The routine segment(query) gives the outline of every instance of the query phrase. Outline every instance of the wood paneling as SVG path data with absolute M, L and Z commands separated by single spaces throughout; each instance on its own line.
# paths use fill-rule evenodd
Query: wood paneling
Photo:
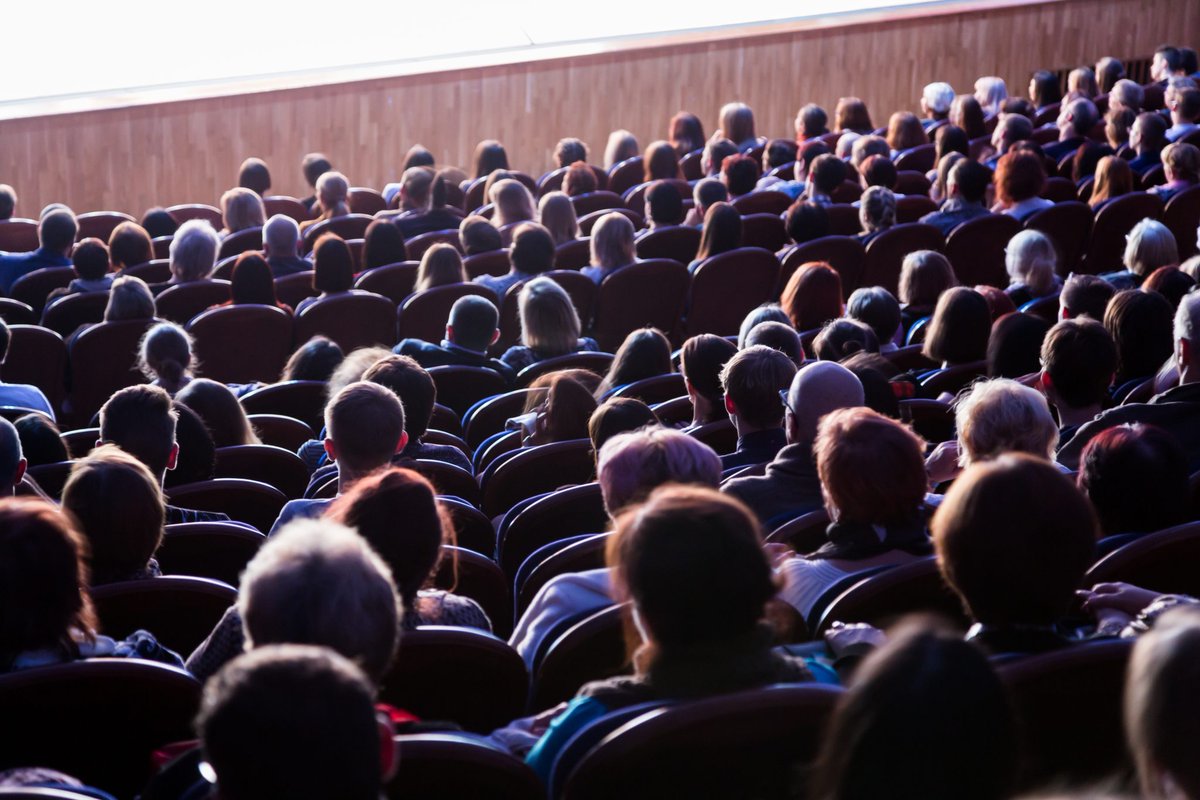
M 285 90 L 0 121 L 0 181 L 14 185 L 20 197 L 18 214 L 32 217 L 48 202 L 65 202 L 77 211 L 109 209 L 138 214 L 153 205 L 214 201 L 234 182 L 241 159 L 254 154 L 272 165 L 276 194 L 307 195 L 299 169 L 300 158 L 309 151 L 324 151 L 354 184 L 379 187 L 397 178 L 405 150 L 417 141 L 432 149 L 439 163 L 467 166 L 476 141 L 491 137 L 505 142 L 513 166 L 536 176 L 550 168 L 552 149 L 560 136 L 577 136 L 590 143 L 593 161 L 600 161 L 609 130 L 620 127 L 633 131 L 643 145 L 664 136 L 668 117 L 682 108 L 699 114 L 711 132 L 721 103 L 737 98 L 754 106 L 760 135 L 790 136 L 797 107 L 811 100 L 831 110 L 841 95 L 865 98 L 879 126 L 892 110 L 915 109 L 922 85 L 942 79 L 969 93 L 977 75 L 1000 74 L 1014 93 L 1023 93 L 1032 70 L 1091 64 L 1100 56 L 1145 57 L 1162 41 L 1175 41 L 1200 31 L 1200 3 L 1188 0 L 1049 0 L 1039 3 L 989 6 L 918 16 L 909 13 L 884 21 L 876 16 L 726 38 L 711 38 L 594 54 Z

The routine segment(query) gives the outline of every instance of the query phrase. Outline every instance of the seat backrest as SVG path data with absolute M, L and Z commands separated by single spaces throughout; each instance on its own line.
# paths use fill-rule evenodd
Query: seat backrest
M 173 217 L 177 224 L 181 225 L 185 222 L 194 219 L 199 219 L 209 222 L 217 231 L 223 227 L 223 218 L 221 210 L 211 205 L 194 204 L 181 204 L 167 207 L 166 211 Z
M 387 209 L 387 204 L 382 195 L 376 190 L 365 187 L 351 187 L 348 192 L 347 201 L 352 212 L 358 214 L 372 215 Z
M 584 329 L 589 327 L 594 315 L 594 311 L 599 291 L 598 285 L 587 276 L 574 269 L 556 269 L 542 274 L 543 276 L 552 279 L 562 287 L 570 297 Z
M 61 407 L 64 391 L 64 378 L 67 360 L 67 352 L 63 337 L 52 331 L 33 324 L 9 324 L 10 339 L 9 350 L 4 362 L 3 377 L 8 383 L 21 383 L 34 385 L 41 389 L 55 410 Z
M 478 603 L 491 621 L 493 633 L 502 638 L 507 638 L 512 629 L 512 598 L 508 579 L 493 560 L 487 556 L 466 548 L 443 545 L 441 562 L 433 578 L 434 587 L 467 597 Z
M 285 381 L 258 389 L 241 396 L 240 401 L 247 414 L 271 414 L 287 416 L 307 424 L 313 432 L 318 432 L 324 428 L 323 414 L 326 402 L 327 389 L 325 381 Z
M 370 214 L 352 213 L 346 215 L 324 220 L 313 225 L 306 230 L 303 235 L 303 249 L 305 253 L 310 252 L 319 238 L 326 233 L 333 233 L 345 240 L 360 238 L 364 237 L 366 229 L 374 219 Z
M 822 615 L 814 634 L 823 635 L 835 621 L 869 623 L 878 627 L 882 627 L 908 613 L 919 612 L 937 613 L 957 622 L 965 621 L 960 601 L 945 584 L 940 575 L 935 558 L 930 555 L 890 569 L 860 581 L 837 597 Z
M 1163 214 L 1163 222 L 1174 234 L 1180 256 L 1185 259 L 1197 251 L 1197 221 L 1200 217 L 1200 186 L 1192 186 L 1171 197 L 1167 202 Z
M 626 397 L 635 398 L 649 405 L 667 401 L 687 394 L 686 387 L 683 377 L 680 373 L 669 373 L 639 380 L 616 388 L 607 396 L 612 397 Z
M 126 267 L 120 274 L 128 275 L 140 278 L 148 284 L 168 282 L 172 276 L 169 259 L 163 258 L 157 258 L 141 264 Z
M 1135 192 L 1115 198 L 1099 210 L 1095 215 L 1082 271 L 1093 274 L 1101 274 L 1121 269 L 1126 237 L 1135 225 L 1144 218 L 1159 219 L 1163 211 L 1163 203 L 1157 195 Z
M 938 368 L 941 364 L 923 355 L 923 344 L 910 344 L 890 352 L 881 354 L 900 371 L 926 372 Z
M 882 232 L 867 245 L 864 262 L 864 274 L 862 280 L 863 286 L 881 286 L 894 294 L 898 291 L 898 282 L 902 261 L 907 254 L 919 250 L 942 250 L 944 243 L 943 236 L 935 226 L 919 223 L 897 224 Z
M 490 559 L 494 557 L 496 549 L 496 534 L 491 521 L 475 507 L 459 498 L 439 496 L 438 503 L 451 517 L 455 535 L 456 547 L 471 550 Z
M 461 243 L 458 229 L 443 229 L 445 230 L 432 231 L 418 235 L 406 240 L 405 247 L 409 259 L 419 262 L 426 251 L 436 244 L 450 244 L 461 252 Z
M 1200 522 L 1191 522 L 1139 537 L 1107 555 L 1091 567 L 1084 579 L 1084 585 L 1088 587 L 1101 582 L 1124 582 L 1162 593 L 1200 594 L 1200 578 L 1192 567 L 1195 558 L 1200 552 Z
M 200 704 L 201 684 L 183 669 L 140 659 L 93 659 L 0 674 L 0 719 L 5 720 L 5 746 L 0 752 L 0 769 L 37 765 L 67 773 L 86 784 L 114 793 L 120 797 L 132 797 L 144 787 L 153 767 L 147 755 L 165 744 L 195 738 L 192 723 Z M 95 722 L 103 720 L 103 735 L 98 735 Z
M 96 211 L 79 214 L 76 218 L 77 224 L 76 242 L 91 237 L 98 238 L 106 242 L 115 228 L 123 222 L 137 223 L 136 219 L 129 215 L 121 212 L 107 211 Z
M 594 534 L 607 530 L 610 524 L 599 486 L 596 482 L 584 482 L 579 485 L 558 489 L 534 500 L 503 521 L 499 531 L 498 548 L 498 562 L 505 574 L 513 577 L 527 558 L 541 547 L 557 540 L 581 534 Z
M 308 484 L 310 476 L 308 468 L 295 452 L 267 444 L 249 444 L 223 447 L 216 449 L 215 478 L 239 478 L 257 481 L 274 486 L 290 499 L 301 498 Z
M 110 294 L 106 292 L 86 292 L 67 295 L 52 301 L 43 311 L 41 325 L 66 337 L 82 325 L 102 322 Z
M 953 229 L 946 241 L 944 253 L 951 263 L 959 283 L 965 286 L 988 285 L 1004 289 L 1009 283 L 1005 262 L 1005 249 L 1010 239 L 1021 231 L 1021 224 L 1010 215 L 1000 214 L 991 214 L 966 221 Z
M 689 181 L 696 181 L 704 177 L 702 166 L 703 153 L 703 149 L 701 148 L 692 151 L 684 155 L 680 160 L 680 165 L 681 171 L 685 179 Z
M 265 541 L 265 535 L 238 523 L 224 522 L 194 522 L 166 526 L 163 538 L 155 556 L 164 575 L 176 575 L 206 578 L 237 587 L 243 570 Z
M 316 335 L 323 335 L 333 340 L 347 353 L 359 348 L 381 345 L 390 349 L 396 342 L 396 317 L 395 306 L 388 298 L 369 292 L 354 290 L 348 293 L 332 295 L 315 301 L 304 309 L 295 319 L 295 333 L 297 342 L 304 342 Z
M 710 446 L 719 455 L 729 454 L 736 450 L 737 442 L 737 433 L 731 421 L 727 419 L 721 419 L 687 431 L 687 435 L 697 439 Z
M 555 253 L 554 264 L 555 270 L 578 270 L 589 265 L 590 261 L 590 238 L 583 237 L 558 245 Z
M 829 235 L 850 236 L 856 236 L 861 230 L 861 222 L 858 209 L 846 202 L 839 202 L 825 207 L 829 223 Z
M 37 221 L 19 218 L 0 220 L 0 251 L 7 252 L 28 252 L 37 250 L 40 245 Z
M 629 208 L 602 208 L 579 217 L 578 216 L 579 235 L 583 237 L 590 237 L 595 225 L 606 215 L 615 213 L 625 217 L 630 221 L 636 231 L 641 230 L 646 224 L 642 214 Z
M 926 143 L 900 152 L 895 158 L 895 166 L 898 171 L 916 171 L 922 173 L 928 172 L 934 168 L 934 162 L 936 155 L 936 146 L 932 143 Z
M 232 520 L 245 523 L 264 533 L 269 531 L 287 499 L 280 490 L 268 484 L 246 479 L 217 478 L 212 480 L 172 487 L 166 490 L 167 499 L 170 504 L 186 508 L 227 513 Z
M 433 485 L 439 495 L 457 497 L 475 506 L 479 506 L 479 485 L 472 473 L 458 466 L 442 461 L 431 459 L 419 459 L 406 466 L 427 478 Z
M 236 256 L 248 251 L 262 250 L 263 245 L 261 225 L 235 232 L 224 237 L 218 252 L 218 260 L 225 259 Z
M 1035 213 L 1025 220 L 1023 228 L 1041 231 L 1054 242 L 1059 256 L 1058 270 L 1060 275 L 1065 276 L 1077 271 L 1087 250 L 1093 224 L 1093 216 L 1091 210 L 1085 203 L 1078 201 L 1064 201 Z
M 694 260 L 699 247 L 701 236 L 700 229 L 690 226 L 677 225 L 655 228 L 636 240 L 636 255 L 642 259 L 670 259 L 686 264 Z
M 921 380 L 919 390 L 920 396 L 925 398 L 936 399 L 944 392 L 955 396 L 965 387 L 979 378 L 987 375 L 987 361 L 978 361 L 935 370 Z
M 620 195 L 624 194 L 627 190 L 643 182 L 644 172 L 643 158 L 639 155 L 620 162 L 609 169 L 608 189 L 613 193 Z
M 396 314 L 397 319 L 398 339 L 417 338 L 429 342 L 437 342 L 442 340 L 451 307 L 461 297 L 472 295 L 486 298 L 499 308 L 499 300 L 492 291 L 480 285 L 464 283 L 439 286 L 413 294 L 400 304 Z
M 186 576 L 160 576 L 155 578 L 94 586 L 90 591 L 102 632 L 119 640 L 141 630 L 151 631 L 161 644 L 179 653 L 189 653 L 206 639 L 228 608 L 237 602 L 237 592 L 232 586 L 212 579 Z
M 543 375 L 560 370 L 571 369 L 588 369 L 600 375 L 605 374 L 612 362 L 613 356 L 609 353 L 603 352 L 582 351 L 549 358 L 537 362 L 521 370 L 517 375 L 516 386 L 520 388 L 526 388 L 535 380 Z
M 839 273 L 845 299 L 856 289 L 863 285 L 862 280 L 865 252 L 860 242 L 853 236 L 831 235 L 815 239 L 793 247 L 783 256 L 779 285 L 780 293 L 793 273 L 803 264 L 815 261 L 822 261 L 829 264 Z
M 1033 315 L 1045 321 L 1052 326 L 1059 320 L 1060 308 L 1060 297 L 1058 293 L 1035 299 L 1021 305 L 1019 311 Z
M 482 496 L 481 511 L 492 517 L 502 514 L 522 499 L 551 491 L 563 486 L 586 483 L 592 479 L 594 471 L 594 458 L 590 439 L 579 439 L 552 443 L 523 449 L 510 458 L 489 467 L 479 478 Z
M 401 735 L 395 738 L 396 748 L 401 755 L 397 772 L 387 786 L 387 796 L 396 800 L 419 797 L 430 798 L 436 797 L 457 798 L 488 797 L 506 800 L 544 800 L 545 792 L 544 786 L 530 767 L 507 751 L 477 737 L 458 733 L 422 733 Z
M 1079 190 L 1073 180 L 1068 177 L 1056 177 L 1048 177 L 1040 195 L 1040 196 L 1056 203 L 1061 202 L 1073 201 L 1079 199 Z M 1074 157 L 1073 155 L 1068 158 L 1068 173 L 1070 168 L 1069 163 Z
M 621 605 L 614 605 L 590 615 L 575 624 L 553 641 L 536 667 L 529 705 L 530 709 L 548 709 L 572 699 L 584 684 L 627 672 L 629 667 L 629 657 L 626 646 L 624 615 L 626 611 Z
M 503 276 L 511 269 L 510 252 L 507 248 L 467 256 L 462 260 L 469 279 L 473 280 L 482 275 Z
M 766 542 L 787 544 L 796 552 L 802 554 L 812 553 L 826 543 L 826 529 L 830 521 L 828 513 L 825 509 L 819 509 L 801 515 L 775 528 L 767 537 Z
M 762 248 L 774 253 L 782 249 L 787 242 L 787 235 L 783 218 L 776 214 L 766 213 L 755 213 L 742 217 L 742 245 L 746 247 L 755 247 Z
M 263 198 L 264 211 L 267 218 L 279 214 L 290 217 L 298 223 L 306 221 L 312 218 L 310 211 L 298 199 L 288 196 L 268 196 Z
M 72 267 L 49 267 L 32 271 L 18 278 L 11 287 L 9 294 L 12 298 L 30 306 L 36 315 L 40 317 L 49 294 L 55 289 L 66 287 L 76 277 Z
M 507 420 L 522 414 L 529 395 L 534 390 L 518 389 L 482 399 L 471 406 L 463 416 L 464 439 L 471 448 L 476 448 L 488 437 L 503 430 Z
M 144 382 L 145 378 L 136 368 L 138 345 L 142 336 L 155 319 L 106 322 L 85 329 L 71 342 L 68 354 L 72 377 L 72 389 L 70 397 L 70 418 L 77 423 L 86 424 L 100 407 L 116 391 L 124 387 Z
M 506 381 L 494 370 L 486 367 L 464 366 L 438 366 L 427 369 L 436 386 L 438 402 L 449 407 L 461 416 L 480 400 L 505 393 L 508 388 Z
M 384 296 L 397 306 L 414 292 L 419 265 L 418 261 L 404 261 L 372 268 L 360 274 L 354 284 L 354 288 Z
M 275 279 L 274 284 L 277 301 L 290 306 L 295 309 L 301 301 L 309 297 L 316 297 L 320 293 L 313 286 L 313 271 L 305 271 L 281 277 Z
M 690 278 L 686 267 L 681 263 L 664 259 L 653 259 L 622 267 L 604 278 L 599 288 L 592 330 L 602 349 L 614 353 L 630 332 L 645 326 L 655 327 L 670 334 L 677 326 L 682 315 L 687 296 Z
M 561 575 L 605 568 L 606 564 L 606 550 L 609 534 L 581 534 L 558 540 L 542 546 L 528 556 L 517 571 L 512 583 L 515 597 L 515 621 L 519 621 L 541 589 L 552 580 Z
M 779 281 L 779 263 L 771 251 L 753 247 L 742 247 L 708 258 L 697 267 L 692 277 L 691 296 L 685 327 L 684 338 L 706 333 L 723 336 L 737 333 L 745 316 L 756 307 L 772 298 Z
M 571 199 L 577 218 L 581 219 L 586 216 L 595 212 L 604 210 L 615 211 L 628 209 L 620 193 L 609 190 L 599 190 L 574 196 Z
M 791 197 L 782 192 L 768 190 L 766 191 L 755 191 L 736 198 L 732 201 L 733 207 L 743 216 L 762 214 L 768 214 L 777 218 L 786 211 L 792 203 Z
M 184 326 L 194 317 L 212 307 L 229 301 L 231 297 L 231 285 L 229 281 L 217 279 L 208 279 L 173 285 L 167 288 L 156 297 L 155 304 L 158 316 Z
M 25 303 L 8 297 L 0 297 L 0 316 L 9 326 L 19 324 L 36 324 L 38 320 L 35 316 L 31 307 Z
M 293 338 L 293 321 L 290 314 L 275 306 L 245 304 L 216 308 L 200 313 L 185 326 L 195 340 L 194 350 L 206 377 L 225 383 L 271 382 L 278 379 L 292 350 Z
M 158 260 L 165 260 L 169 259 L 170 244 L 173 239 L 173 235 L 154 237 L 152 240 L 154 259 Z
M 929 197 L 920 195 L 905 195 L 897 198 L 896 205 L 896 222 L 901 224 L 918 222 L 923 216 L 938 211 L 938 206 Z
M 899 404 L 901 420 L 909 425 L 928 442 L 936 443 L 953 440 L 956 436 L 956 425 L 953 404 L 941 400 L 920 398 L 901 399 Z
M 520 716 L 524 711 L 529 678 L 524 661 L 507 643 L 487 633 L 472 629 L 435 626 L 424 626 L 404 633 L 402 655 L 395 660 L 380 689 L 379 700 L 406 710 L 425 720 L 453 721 L 472 733 L 488 733 Z
M 315 433 L 308 424 L 292 417 L 276 414 L 248 414 L 248 419 L 262 442 L 294 452 L 304 443 L 314 438 Z

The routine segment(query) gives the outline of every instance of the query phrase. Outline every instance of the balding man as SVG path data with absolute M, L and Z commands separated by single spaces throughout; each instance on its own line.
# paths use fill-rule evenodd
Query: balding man
M 300 233 L 298 224 L 289 216 L 278 214 L 271 217 L 263 226 L 263 252 L 271 269 L 273 277 L 278 278 L 311 270 L 313 267 L 312 263 L 300 255 Z
M 38 225 L 39 249 L 26 253 L 16 253 L 0 256 L 0 291 L 7 295 L 11 292 L 12 285 L 21 277 L 36 270 L 51 267 L 69 267 L 72 263 L 70 256 L 78 230 L 75 215 L 65 207 L 60 207 L 42 216 Z
M 864 392 L 861 382 L 852 372 L 835 361 L 819 361 L 798 371 L 786 392 L 784 425 L 788 443 L 766 467 L 764 475 L 731 479 L 722 485 L 721 490 L 747 503 L 769 530 L 795 517 L 823 506 L 822 493 L 812 449 L 821 417 L 837 409 L 864 406 Z
M 1099 113 L 1093 102 L 1085 98 L 1081 98 L 1064 105 L 1057 120 L 1057 126 L 1059 130 L 1059 141 L 1045 146 L 1043 150 L 1044 155 L 1057 163 L 1067 156 L 1073 153 L 1088 140 L 1088 135 L 1099 119 Z
M 0 497 L 10 497 L 14 495 L 16 488 L 21 482 L 25 474 L 27 463 L 23 454 L 18 434 L 12 423 L 0 417 Z

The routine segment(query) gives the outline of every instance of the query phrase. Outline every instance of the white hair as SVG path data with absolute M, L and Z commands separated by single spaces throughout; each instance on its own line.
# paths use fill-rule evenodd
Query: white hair
M 1127 236 L 1123 260 L 1126 269 L 1144 277 L 1148 276 L 1158 267 L 1179 263 L 1178 248 L 1173 234 L 1162 222 L 1148 218 L 1144 218 L 1136 224 Z
M 978 79 L 975 84 L 975 97 L 979 102 L 985 114 L 991 115 L 998 113 L 1001 105 L 1008 96 L 1005 80 L 997 76 L 986 76 Z
M 178 228 L 171 241 L 169 251 L 170 268 L 173 275 L 180 281 L 194 281 L 209 277 L 214 268 L 221 238 L 207 220 L 193 219 L 185 222 Z
M 1010 452 L 1025 453 L 1053 461 L 1059 433 L 1045 396 L 1037 390 L 1010 379 L 1000 378 L 977 382 L 955 402 L 955 418 L 961 450 L 959 461 L 962 466 L 993 459 Z
M 954 89 L 950 84 L 943 82 L 934 82 L 925 86 L 923 90 L 923 99 L 927 108 L 937 114 L 947 114 L 955 97 Z
M 1011 238 L 1005 249 L 1005 262 L 1011 285 L 1027 285 L 1036 295 L 1043 296 L 1053 290 L 1054 281 L 1057 264 L 1057 254 L 1052 241 L 1040 231 L 1030 229 L 1021 231 Z
M 295 220 L 285 214 L 275 214 L 263 226 L 263 240 L 270 256 L 291 256 L 296 254 L 300 235 L 299 226 Z

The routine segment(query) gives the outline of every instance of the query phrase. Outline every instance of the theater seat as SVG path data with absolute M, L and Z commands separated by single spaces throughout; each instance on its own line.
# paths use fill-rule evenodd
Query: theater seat
M 669 373 L 639 380 L 625 385 L 616 387 L 606 395 L 604 399 L 613 398 L 635 398 L 648 405 L 652 405 L 674 399 L 688 394 L 683 377 L 680 373 Z
M 475 448 L 490 436 L 503 430 L 507 420 L 522 414 L 531 392 L 536 390 L 518 389 L 482 399 L 470 407 L 463 417 L 464 438 L 470 448 Z
M 787 194 L 777 191 L 755 191 L 732 199 L 732 205 L 743 217 L 751 215 L 767 214 L 777 218 L 788 210 L 793 201 Z
M 211 205 L 210 204 L 180 204 L 168 207 L 165 210 L 172 216 L 178 225 L 193 219 L 197 219 L 209 222 L 215 230 L 220 230 L 223 226 L 223 218 L 221 210 Z
M 774 253 L 782 249 L 788 241 L 783 218 L 776 214 L 755 213 L 742 217 L 742 245 L 746 247 L 755 247 L 762 248 Z
M 345 215 L 324 220 L 313 225 L 306 230 L 303 235 L 303 250 L 305 254 L 312 250 L 318 238 L 326 233 L 332 233 L 345 240 L 360 238 L 364 237 L 366 229 L 375 218 L 366 214 L 354 213 Z
M 900 399 L 899 407 L 901 420 L 911 426 L 913 430 L 930 443 L 937 443 L 954 440 L 956 436 L 956 424 L 953 404 L 941 400 L 917 398 Z
M 480 605 L 491 621 L 493 633 L 502 638 L 507 638 L 512 629 L 512 608 L 511 589 L 505 576 L 496 563 L 486 556 L 465 548 L 443 545 L 440 565 L 433 578 L 433 585 L 437 588 L 470 598 Z
M 681 263 L 664 259 L 653 259 L 626 266 L 608 275 L 599 286 L 592 332 L 603 350 L 614 353 L 630 332 L 644 326 L 656 327 L 670 336 L 677 328 L 682 317 L 691 279 L 686 267 Z
M 237 601 L 237 591 L 232 586 L 212 579 L 182 576 L 162 576 L 143 580 L 107 584 L 93 587 L 90 591 L 102 632 L 120 640 L 140 629 L 152 632 L 160 643 L 185 657 L 208 637 L 227 609 Z
M 636 251 L 639 259 L 669 259 L 686 265 L 694 260 L 698 251 L 701 237 L 701 230 L 692 226 L 676 225 L 655 228 L 636 240 Z
M 76 277 L 72 267 L 49 267 L 32 271 L 20 277 L 13 283 L 9 292 L 10 297 L 29 306 L 39 318 L 45 306 L 48 295 L 55 289 L 66 287 Z
M 528 556 L 517 571 L 513 581 L 515 593 L 515 621 L 519 621 L 541 589 L 552 580 L 561 575 L 606 568 L 606 550 L 610 537 L 608 533 L 580 534 L 557 540 L 540 547 Z
M 868 623 L 877 627 L 884 627 L 906 614 L 918 612 L 936 613 L 958 624 L 965 623 L 965 616 L 959 600 L 943 582 L 934 557 L 928 556 L 897 566 L 858 582 L 835 599 L 826 610 L 813 632 L 817 638 L 823 635 L 835 621 Z
M 499 300 L 491 290 L 479 285 L 466 283 L 439 286 L 413 294 L 403 301 L 395 312 L 398 339 L 415 338 L 430 342 L 438 342 L 442 340 L 451 308 L 458 299 L 465 296 L 479 296 L 489 300 L 499 308 Z
M 805 554 L 814 552 L 827 542 L 826 532 L 830 519 L 826 509 L 819 509 L 801 515 L 774 528 L 766 538 L 768 543 L 781 543 L 790 546 L 796 553 Z
M 542 360 L 521 370 L 517 376 L 516 385 L 520 388 L 527 387 L 541 376 L 561 370 L 572 369 L 584 369 L 589 370 L 599 375 L 605 374 L 611 365 L 614 356 L 607 352 L 580 351 Z
M 275 306 L 245 304 L 214 308 L 198 314 L 187 323 L 186 328 L 195 340 L 194 353 L 206 377 L 224 383 L 239 383 L 270 382 L 278 379 L 292 351 L 293 337 L 293 321 L 290 314 Z
M 1107 555 L 1091 567 L 1082 584 L 1088 588 L 1100 582 L 1125 582 L 1158 592 L 1200 595 L 1200 575 L 1194 567 L 1200 557 L 1200 522 L 1192 522 L 1138 537 Z
M 942 250 L 944 243 L 943 235 L 936 227 L 920 223 L 896 224 L 882 232 L 867 245 L 862 282 L 863 286 L 881 286 L 896 295 L 902 261 L 906 255 L 917 250 Z
M 207 279 L 169 286 L 156 297 L 155 305 L 158 316 L 184 326 L 193 318 L 212 307 L 229 301 L 231 296 L 231 285 L 227 280 L 213 279 Z
M 603 208 L 578 217 L 579 233 L 581 237 L 590 237 L 595 226 L 604 216 L 613 213 L 626 217 L 634 227 L 635 232 L 645 227 L 645 221 L 642 214 L 629 208 Z
M 547 493 L 523 503 L 503 520 L 498 530 L 498 562 L 505 574 L 514 577 L 527 558 L 540 548 L 555 541 L 578 535 L 599 533 L 607 530 L 610 524 L 598 483 L 587 482 Z
M 458 228 L 427 232 L 406 240 L 405 247 L 408 259 L 419 263 L 425 252 L 436 244 L 450 244 L 461 253 L 462 249 Z
M 508 248 L 465 256 L 463 260 L 463 264 L 469 279 L 472 280 L 483 275 L 502 276 L 508 273 L 511 267 Z
M 390 349 L 396 342 L 396 325 L 395 306 L 387 297 L 359 290 L 353 290 L 316 300 L 296 316 L 295 323 L 296 342 L 305 342 L 315 335 L 326 336 L 338 344 L 345 354 L 363 347 L 382 346 Z
M 272 216 L 280 214 L 290 217 L 298 223 L 310 220 L 312 216 L 308 209 L 298 200 L 289 196 L 268 196 L 263 198 L 264 210 L 268 219 Z
M 248 251 L 261 251 L 263 246 L 262 227 L 253 227 L 230 234 L 223 238 L 217 256 L 219 260 L 237 257 L 241 254 Z
M 591 442 L 588 438 L 553 443 L 524 448 L 512 455 L 491 464 L 479 478 L 482 498 L 480 508 L 489 517 L 499 516 L 521 500 L 535 495 L 553 491 L 560 487 L 586 483 L 592 480 L 595 468 Z
M 1058 273 L 1064 277 L 1078 270 L 1088 246 L 1093 223 L 1093 216 L 1091 210 L 1085 203 L 1077 201 L 1059 203 L 1035 213 L 1024 221 L 1024 229 L 1037 230 L 1048 236 L 1055 244 L 1059 254 Z
M 319 293 L 313 286 L 313 274 L 311 270 L 297 273 L 274 279 L 274 287 L 277 301 L 295 309 L 301 301 L 309 297 L 316 297 Z
M 278 489 L 289 499 L 302 497 L 310 477 L 308 468 L 295 452 L 266 444 L 250 444 L 223 447 L 216 449 L 215 478 L 239 478 L 253 480 L 268 484 Z
M 1175 237 L 1179 254 L 1185 259 L 1197 250 L 1197 223 L 1200 218 L 1200 186 L 1192 186 L 1176 194 L 1167 201 L 1162 218 L 1164 223 L 1171 231 Z
M 987 361 L 978 361 L 939 369 L 921 378 L 919 393 L 923 398 L 938 399 L 942 393 L 956 395 L 970 384 L 987 374 Z
M 1115 198 L 1095 214 L 1082 271 L 1092 274 L 1100 274 L 1123 269 L 1122 259 L 1127 235 L 1143 218 L 1159 219 L 1163 211 L 1163 203 L 1157 195 L 1136 192 Z
M 284 381 L 252 391 L 241 397 L 240 401 L 247 414 L 271 414 L 287 416 L 306 423 L 314 433 L 319 433 L 324 427 L 324 411 L 327 389 L 325 381 Z
M 34 220 L 19 218 L 0 220 L 0 251 L 17 253 L 34 251 L 39 248 L 38 223 Z
M 38 320 L 34 315 L 32 308 L 26 303 L 6 297 L 0 297 L 0 317 L 10 326 L 18 324 L 36 324 Z
M 240 524 L 220 522 L 177 523 L 166 527 L 162 541 L 155 555 L 163 574 L 197 577 L 219 581 L 234 587 L 239 585 L 242 571 L 265 541 L 265 535 Z
M 560 285 L 570 297 L 584 329 L 588 329 L 593 318 L 599 290 L 597 284 L 588 277 L 576 270 L 557 268 L 542 274 Z
M 1010 215 L 990 214 L 972 219 L 959 225 L 952 230 L 946 242 L 944 253 L 951 264 L 959 283 L 965 286 L 988 285 L 1004 289 L 1010 283 L 1005 262 L 1006 248 L 1010 239 L 1022 230 L 1021 224 Z
M 180 485 L 166 490 L 167 500 L 171 505 L 198 510 L 223 512 L 235 521 L 247 523 L 263 533 L 268 532 L 288 498 L 275 487 L 252 480 L 229 478 L 217 478 L 212 480 Z
M 68 400 L 70 411 L 66 419 L 77 424 L 86 424 L 115 391 L 128 386 L 144 382 L 145 378 L 136 368 L 137 348 L 143 334 L 157 320 L 129 320 L 116 322 L 105 322 L 86 329 L 71 342 L 68 354 L 72 377 L 72 390 Z M 7 371 L 6 377 L 15 380 Z
M 496 550 L 496 534 L 491 522 L 478 508 L 459 498 L 447 496 L 438 496 L 437 503 L 451 518 L 455 536 L 455 545 L 460 548 L 471 550 L 490 559 L 494 558 Z
M 785 253 L 782 259 L 782 267 L 778 289 L 776 294 L 780 294 L 793 273 L 804 264 L 816 261 L 827 263 L 837 271 L 841 280 L 844 298 L 848 298 L 851 293 L 862 285 L 865 253 L 861 244 L 854 236 L 835 236 L 822 237 L 794 246 Z
M 741 247 L 709 258 L 700 263 L 692 276 L 690 301 L 683 338 L 709 333 L 723 336 L 737 333 L 744 318 L 751 311 L 772 298 L 779 281 L 779 263 L 771 251 L 756 247 Z
M 109 292 L 96 292 L 76 293 L 58 298 L 47 305 L 42 315 L 41 326 L 54 331 L 64 337 L 68 337 L 79 327 L 89 324 L 96 324 L 103 321 L 105 309 L 109 299 Z
M 464 415 L 474 405 L 481 400 L 505 393 L 508 387 L 504 378 L 494 370 L 484 367 L 450 365 L 432 367 L 427 370 L 436 387 L 436 395 L 439 402 L 449 407 L 459 415 Z
M 394 740 L 400 756 L 398 771 L 387 785 L 387 796 L 390 800 L 473 798 L 489 798 L 493 800 L 544 800 L 545 789 L 532 769 L 509 752 L 491 743 L 466 734 L 448 732 L 399 735 Z
M 287 416 L 275 414 L 248 414 L 248 419 L 263 443 L 282 448 L 294 453 L 301 445 L 315 437 L 315 433 L 310 426 L 300 420 Z
M 384 296 L 397 306 L 414 292 L 419 261 L 404 261 L 372 268 L 360 274 L 354 284 L 354 288 Z
M 549 709 L 560 703 L 570 701 L 586 683 L 630 672 L 629 656 L 626 646 L 624 617 L 628 612 L 626 606 L 614 605 L 590 615 L 569 628 L 551 643 L 535 669 L 529 705 L 530 709 Z

